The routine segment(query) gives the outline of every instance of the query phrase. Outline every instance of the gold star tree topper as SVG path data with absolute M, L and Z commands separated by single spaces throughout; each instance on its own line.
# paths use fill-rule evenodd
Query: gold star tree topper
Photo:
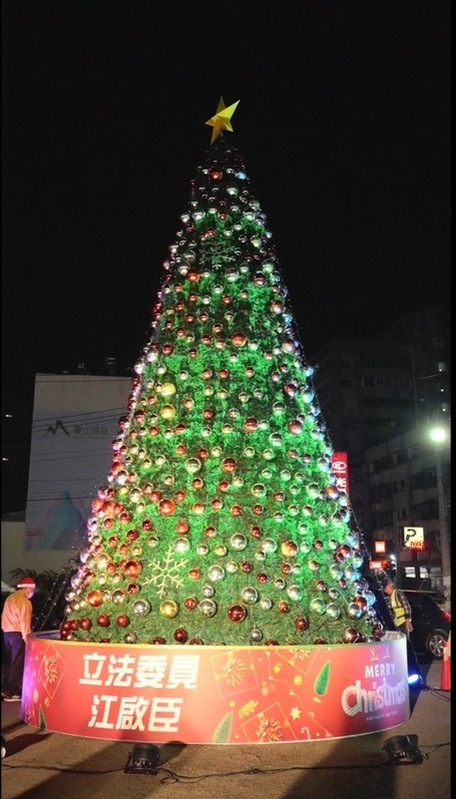
M 219 101 L 216 113 L 205 124 L 213 127 L 211 139 L 211 145 L 224 130 L 234 132 L 231 123 L 231 118 L 235 111 L 240 101 L 238 101 L 227 107 L 222 96 Z

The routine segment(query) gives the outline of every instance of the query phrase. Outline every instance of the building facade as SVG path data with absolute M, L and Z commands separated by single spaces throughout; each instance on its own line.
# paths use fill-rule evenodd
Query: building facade
M 442 499 L 439 495 L 435 448 L 426 439 L 432 425 L 438 422 L 449 430 L 451 408 L 449 349 L 445 331 L 445 321 L 440 310 L 432 305 L 418 313 L 408 314 L 388 327 L 374 341 L 330 341 L 315 354 L 314 386 L 334 450 L 348 453 L 350 500 L 356 522 L 363 533 L 368 549 L 372 549 L 372 540 L 385 536 L 391 540 L 402 557 L 404 579 L 407 558 L 413 554 L 400 547 L 399 520 L 405 525 L 425 522 L 428 538 L 426 552 L 434 552 L 436 569 L 439 558 L 438 520 L 442 517 Z M 443 482 L 449 487 L 449 447 L 442 454 Z M 445 498 L 448 529 L 449 525 L 449 492 L 446 488 Z M 433 583 L 442 579 L 442 574 L 433 571 Z M 410 479 L 404 473 L 406 462 L 407 468 Z M 413 573 L 407 564 L 407 575 Z
M 444 421 L 442 427 L 448 435 L 440 444 L 433 443 L 431 437 L 432 425 L 424 424 L 366 451 L 365 460 L 369 494 L 369 527 L 372 547 L 375 551 L 375 541 L 387 541 L 386 558 L 393 556 L 392 571 L 396 572 L 397 584 L 403 587 L 432 589 L 444 588 L 444 578 L 449 576 L 450 561 L 449 557 L 451 520 L 450 485 L 450 456 L 449 431 Z

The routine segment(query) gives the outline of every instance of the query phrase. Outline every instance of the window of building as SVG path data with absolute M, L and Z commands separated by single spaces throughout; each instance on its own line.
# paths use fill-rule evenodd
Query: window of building
M 415 566 L 405 566 L 405 575 L 406 579 L 415 579 L 416 575 L 415 570 Z M 420 565 L 419 569 L 419 573 L 420 579 L 429 579 L 430 575 L 428 567 Z

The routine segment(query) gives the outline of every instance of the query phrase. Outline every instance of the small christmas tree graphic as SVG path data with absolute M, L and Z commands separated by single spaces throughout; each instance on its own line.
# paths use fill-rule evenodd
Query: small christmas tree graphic
M 206 123 L 213 128 L 210 148 L 191 185 L 190 200 L 164 266 L 164 275 L 153 314 L 150 337 L 136 364 L 126 415 L 120 418 L 110 470 L 93 503 L 88 526 L 89 546 L 81 552 L 78 571 L 72 578 L 60 638 L 78 641 L 232 646 L 353 643 L 378 640 L 383 632 L 373 607 L 375 598 L 362 574 L 364 559 L 352 530 L 347 496 L 338 490 L 331 463 L 332 451 L 312 384 L 313 368 L 306 363 L 267 220 L 253 192 L 241 155 L 222 131 L 232 131 L 231 118 L 238 103 L 225 107 L 222 97 L 215 115 Z

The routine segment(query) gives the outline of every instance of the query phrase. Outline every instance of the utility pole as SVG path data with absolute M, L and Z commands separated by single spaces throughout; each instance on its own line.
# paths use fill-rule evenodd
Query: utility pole
M 448 526 L 447 509 L 443 477 L 443 473 L 441 451 L 439 447 L 436 447 L 436 476 L 439 520 L 441 558 L 443 582 L 444 591 L 447 596 L 448 600 L 451 600 L 451 565 L 450 548 L 448 534 Z

